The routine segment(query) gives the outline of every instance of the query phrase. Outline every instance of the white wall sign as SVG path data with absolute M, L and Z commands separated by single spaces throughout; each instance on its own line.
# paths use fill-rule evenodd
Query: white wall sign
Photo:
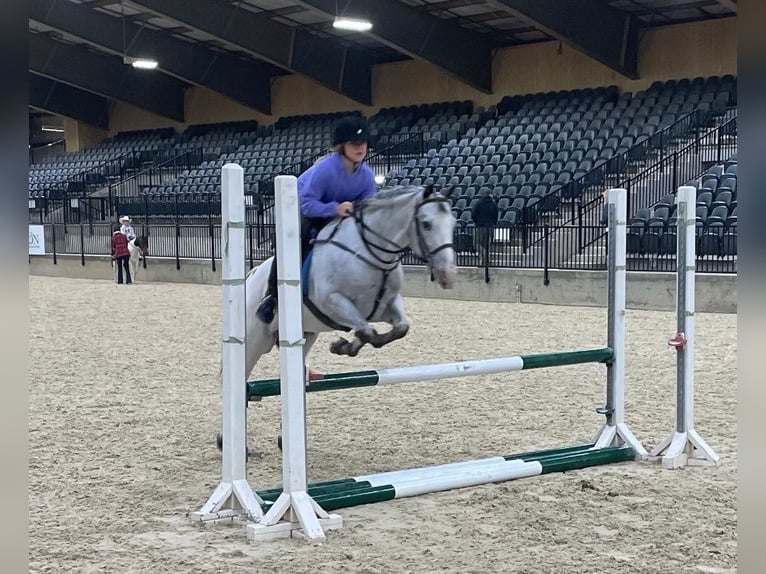
M 44 225 L 29 225 L 29 255 L 45 255 Z

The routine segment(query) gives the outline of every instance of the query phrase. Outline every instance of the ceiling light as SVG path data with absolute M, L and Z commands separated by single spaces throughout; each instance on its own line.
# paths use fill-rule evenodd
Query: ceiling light
M 336 17 L 333 23 L 333 28 L 362 32 L 370 30 L 372 28 L 372 24 L 370 21 L 362 19 L 357 19 L 341 17 Z
M 64 129 L 60 127 L 42 126 L 41 131 L 49 132 L 64 133 Z
M 150 70 L 158 68 L 158 63 L 156 60 L 144 58 L 132 58 L 126 56 L 123 63 L 132 65 L 134 68 Z

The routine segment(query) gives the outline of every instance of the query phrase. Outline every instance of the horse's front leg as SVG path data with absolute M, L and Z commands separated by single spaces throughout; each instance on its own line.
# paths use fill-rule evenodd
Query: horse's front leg
M 335 354 L 352 356 L 356 356 L 361 348 L 377 334 L 373 328 L 367 321 L 350 299 L 336 291 L 327 297 L 327 306 L 331 311 L 328 315 L 337 322 L 351 326 L 356 336 L 350 342 L 342 337 L 330 344 L 330 351 Z
M 402 338 L 406 336 L 409 330 L 410 326 L 405 313 L 403 301 L 401 295 L 397 295 L 386 307 L 386 311 L 389 316 L 384 319 L 393 326 L 389 332 L 379 334 L 375 333 L 369 342 L 374 348 L 379 348 L 391 342 Z

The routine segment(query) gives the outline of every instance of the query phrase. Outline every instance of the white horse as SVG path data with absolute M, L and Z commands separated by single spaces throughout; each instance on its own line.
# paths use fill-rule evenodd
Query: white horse
M 451 189 L 443 195 L 434 191 L 432 187 L 406 186 L 379 191 L 377 195 L 357 203 L 352 217 L 333 219 L 317 236 L 311 255 L 312 259 L 308 277 L 308 299 L 304 298 L 303 321 L 305 336 L 304 355 L 308 354 L 320 333 L 335 330 L 353 331 L 354 338 L 350 341 L 341 337 L 329 346 L 332 353 L 355 356 L 367 342 L 377 348 L 404 337 L 410 329 L 400 292 L 404 275 L 400 259 L 408 249 L 425 261 L 434 278 L 442 288 L 451 289 L 456 275 L 455 254 L 453 247 L 455 220 L 450 207 L 449 196 Z M 265 293 L 273 256 L 249 272 L 246 281 L 246 314 L 248 318 L 246 338 L 246 371 L 249 376 L 261 356 L 271 351 L 278 339 L 278 311 L 271 324 L 264 324 L 255 317 L 255 311 Z M 384 322 L 392 326 L 388 332 L 378 334 L 371 322 Z
M 341 337 L 330 345 L 330 352 L 354 357 L 366 343 L 378 348 L 407 335 L 410 327 L 400 292 L 404 275 L 400 259 L 408 249 L 425 261 L 433 277 L 442 288 L 452 289 L 456 274 L 455 255 L 453 244 L 455 221 L 449 201 L 450 187 L 443 195 L 434 191 L 432 187 L 406 186 L 381 191 L 375 196 L 355 204 L 353 216 L 346 218 L 336 218 L 321 230 L 314 243 L 308 275 L 308 298 L 304 297 L 303 313 L 304 345 L 304 361 L 321 332 L 336 330 L 353 331 L 354 337 L 350 341 Z M 263 324 L 254 314 L 265 293 L 273 256 L 249 272 L 246 278 L 246 377 L 250 376 L 259 359 L 278 343 L 279 312 L 270 324 Z M 392 326 L 388 332 L 378 333 L 370 322 L 384 322 Z M 218 449 L 222 448 L 222 437 L 219 433 L 217 440 Z M 222 384 L 222 362 L 219 371 L 219 384 Z M 277 441 L 281 449 L 281 435 Z

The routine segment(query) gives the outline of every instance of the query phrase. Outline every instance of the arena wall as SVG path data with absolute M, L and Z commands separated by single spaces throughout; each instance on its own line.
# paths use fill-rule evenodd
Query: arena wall
M 611 85 L 630 91 L 645 89 L 654 81 L 686 77 L 737 74 L 737 17 L 654 28 L 645 31 L 639 44 L 639 80 L 631 80 L 565 44 L 558 55 L 559 42 L 545 42 L 506 48 L 497 51 L 493 64 L 493 94 L 485 94 L 452 77 L 426 62 L 415 60 L 377 65 L 373 70 L 373 106 L 365 106 L 338 94 L 300 75 L 289 75 L 275 79 L 272 89 L 272 115 L 262 114 L 207 89 L 195 87 L 188 90 L 185 99 L 186 123 L 175 122 L 121 102 L 114 103 L 110 116 L 110 134 L 121 131 L 172 126 L 180 130 L 191 124 L 255 119 L 268 126 L 282 116 L 354 110 L 370 115 L 384 107 L 466 99 L 486 107 L 495 104 L 505 95 L 510 95 Z
M 606 306 L 606 271 L 549 271 L 550 283 L 544 286 L 542 271 L 529 269 L 494 269 L 490 271 L 490 284 L 485 283 L 483 269 L 460 267 L 455 288 L 449 291 L 442 290 L 432 282 L 426 270 L 421 267 L 407 267 L 403 292 L 406 296 L 415 297 L 582 306 Z M 675 273 L 655 273 L 629 272 L 627 282 L 628 307 L 632 309 L 669 311 L 674 309 Z M 215 273 L 209 260 L 183 260 L 179 271 L 173 258 L 163 259 L 150 258 L 146 268 L 139 271 L 139 282 L 156 282 L 220 284 L 220 261 L 216 262 Z M 29 273 L 33 275 L 81 278 L 104 280 L 112 279 L 114 274 L 107 256 L 86 256 L 86 264 L 82 265 L 80 256 L 59 255 L 54 265 L 52 255 L 30 257 Z M 698 274 L 696 284 L 697 312 L 737 313 L 737 275 Z

